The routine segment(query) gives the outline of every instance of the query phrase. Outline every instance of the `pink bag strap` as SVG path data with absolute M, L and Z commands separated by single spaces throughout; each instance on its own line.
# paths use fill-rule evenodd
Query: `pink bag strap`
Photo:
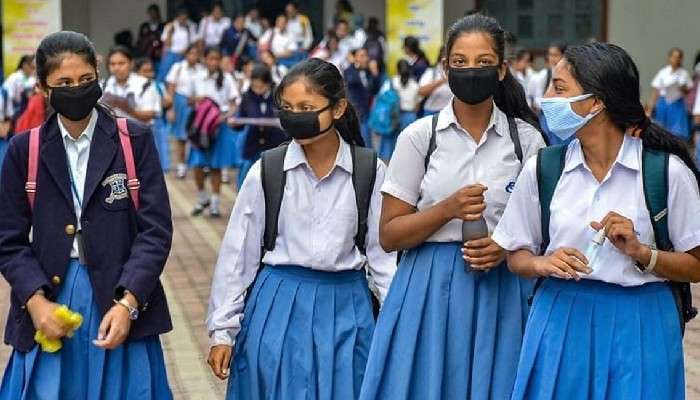
M 140 207 L 140 200 L 139 196 L 140 182 L 137 176 L 133 151 L 132 145 L 128 129 L 127 118 L 117 118 L 117 123 L 119 130 L 118 134 L 120 141 L 123 153 L 127 171 L 127 189 L 129 190 L 132 201 L 136 210 L 138 211 Z
M 27 179 L 25 185 L 25 192 L 27 193 L 30 209 L 33 210 L 35 200 L 37 185 L 38 164 L 39 152 L 39 146 L 40 130 L 41 126 L 30 129 L 29 137 L 28 167 Z

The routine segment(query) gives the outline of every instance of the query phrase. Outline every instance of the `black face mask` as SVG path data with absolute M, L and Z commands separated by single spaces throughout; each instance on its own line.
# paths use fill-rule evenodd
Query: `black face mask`
M 57 112 L 72 121 L 79 121 L 87 117 L 93 109 L 102 95 L 102 90 L 97 79 L 79 86 L 49 87 L 51 91 L 50 96 L 50 106 Z
M 481 103 L 493 96 L 498 88 L 499 81 L 498 66 L 489 66 L 478 68 L 450 68 L 448 71 L 448 80 L 449 86 L 453 94 L 460 100 L 467 104 L 474 105 Z
M 289 136 L 295 139 L 310 139 L 325 133 L 332 129 L 335 123 L 331 123 L 326 129 L 321 130 L 319 118 L 320 114 L 332 107 L 332 104 L 329 105 L 317 111 L 293 112 L 289 110 L 280 110 L 279 112 L 280 124 Z

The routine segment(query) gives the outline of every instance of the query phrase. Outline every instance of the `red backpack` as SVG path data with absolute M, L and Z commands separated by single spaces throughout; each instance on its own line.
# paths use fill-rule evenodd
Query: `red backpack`
M 138 210 L 140 206 L 139 194 L 140 182 L 137 176 L 132 146 L 126 118 L 117 118 L 118 131 L 127 171 L 127 189 L 129 190 L 130 196 L 136 210 Z M 40 126 L 30 130 L 29 143 L 28 172 L 27 180 L 25 184 L 25 192 L 27 193 L 30 209 L 33 209 L 36 195 L 39 151 Z
M 206 97 L 196 105 L 195 110 L 190 115 L 187 126 L 188 138 L 194 146 L 202 150 L 207 150 L 213 146 L 218 130 L 221 113 L 219 106 L 213 99 Z

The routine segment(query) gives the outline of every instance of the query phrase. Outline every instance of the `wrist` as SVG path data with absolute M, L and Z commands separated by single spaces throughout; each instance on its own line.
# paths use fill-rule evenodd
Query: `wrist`
M 640 245 L 638 249 L 633 253 L 632 258 L 638 263 L 644 266 L 648 266 L 651 260 L 652 254 L 652 249 L 648 246 L 644 245 Z
M 31 308 L 35 305 L 48 301 L 49 300 L 45 297 L 45 293 L 43 289 L 37 289 L 39 290 L 35 291 L 33 295 L 27 300 L 26 305 L 27 308 Z

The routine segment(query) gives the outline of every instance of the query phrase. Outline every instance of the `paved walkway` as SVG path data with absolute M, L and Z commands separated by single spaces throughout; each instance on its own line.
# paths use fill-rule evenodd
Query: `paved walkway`
M 216 220 L 205 217 L 190 218 L 189 213 L 194 202 L 195 193 L 192 181 L 168 180 L 175 230 L 173 248 L 162 280 L 168 295 L 175 330 L 162 338 L 171 385 L 176 399 L 207 399 L 223 399 L 226 386 L 211 374 L 205 361 L 208 348 L 206 330 L 204 322 L 208 301 L 210 282 L 218 248 L 227 223 L 227 218 Z M 685 341 L 687 394 L 689 400 L 700 400 L 700 318 L 688 325 Z M 4 326 L 8 306 L 9 290 L 4 280 L 0 280 L 0 331 Z M 236 194 L 228 187 L 223 192 L 224 215 L 228 215 Z M 9 347 L 0 344 L 0 366 L 4 367 L 10 352 Z M 695 290 L 695 303 L 700 305 L 700 285 Z

